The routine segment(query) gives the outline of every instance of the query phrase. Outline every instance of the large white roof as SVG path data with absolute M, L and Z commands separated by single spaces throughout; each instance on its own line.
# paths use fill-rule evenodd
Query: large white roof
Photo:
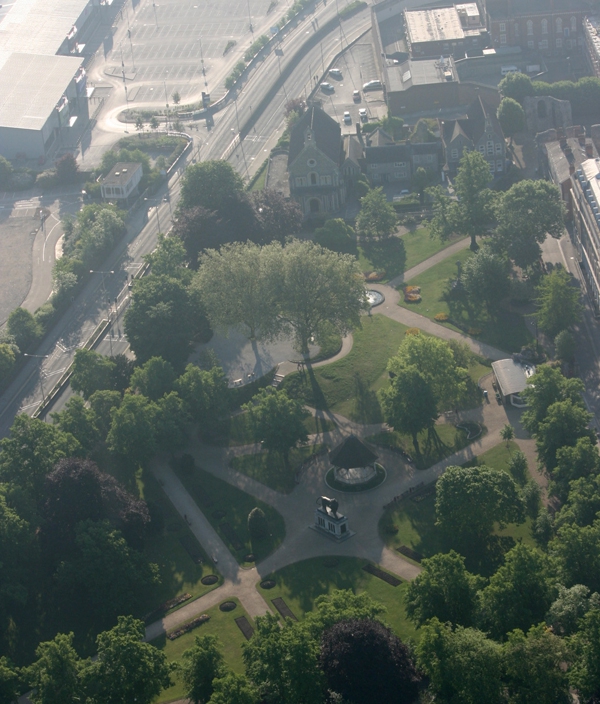
M 465 33 L 456 8 L 454 6 L 441 8 L 420 10 L 405 10 L 406 31 L 411 44 L 424 42 L 460 40 L 464 39 Z
M 492 362 L 492 368 L 498 381 L 499 386 L 503 396 L 520 393 L 527 387 L 527 380 L 535 371 L 534 365 L 523 365 L 511 359 L 504 359 L 498 361 Z

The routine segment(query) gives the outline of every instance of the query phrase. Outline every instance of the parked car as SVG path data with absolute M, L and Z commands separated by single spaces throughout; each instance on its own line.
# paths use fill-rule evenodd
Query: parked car
M 352 119 L 349 111 L 345 111 L 343 117 L 345 125 L 346 124 L 350 124 L 352 123 Z
M 363 91 L 367 91 L 376 90 L 382 89 L 383 86 L 381 81 L 379 80 L 372 80 L 363 84 Z
M 342 71 L 337 68 L 333 68 L 329 70 L 329 75 L 337 79 L 341 80 L 343 77 Z
M 330 83 L 326 82 L 324 82 L 320 84 L 320 88 L 322 92 L 329 93 L 331 93 L 335 91 L 335 90 L 334 86 Z
M 361 102 L 361 98 L 360 91 L 358 90 L 354 90 L 353 93 L 353 99 L 355 103 Z
M 358 112 L 359 112 L 359 116 L 361 120 L 361 121 L 366 122 L 368 121 L 368 116 L 366 108 L 360 108 Z

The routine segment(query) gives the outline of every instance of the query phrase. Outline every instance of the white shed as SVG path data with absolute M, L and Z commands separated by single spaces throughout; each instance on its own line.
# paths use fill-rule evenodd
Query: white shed
M 527 379 L 535 373 L 535 366 L 517 362 L 512 359 L 503 359 L 492 363 L 492 368 L 501 394 L 504 402 L 508 401 L 514 406 L 520 408 L 526 407 L 526 402 L 520 397 L 520 393 L 527 387 Z

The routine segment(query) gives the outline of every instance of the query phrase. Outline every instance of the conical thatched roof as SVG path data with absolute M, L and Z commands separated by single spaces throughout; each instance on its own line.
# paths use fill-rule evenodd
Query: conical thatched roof
M 339 445 L 329 452 L 329 458 L 332 465 L 337 468 L 347 469 L 365 467 L 372 464 L 377 460 L 378 456 L 371 451 L 361 440 L 354 435 L 350 435 Z

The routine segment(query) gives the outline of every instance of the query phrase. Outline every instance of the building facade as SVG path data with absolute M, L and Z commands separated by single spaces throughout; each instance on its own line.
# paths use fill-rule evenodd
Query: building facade
M 566 55 L 575 49 L 583 47 L 584 41 L 583 20 L 589 10 L 583 0 L 487 0 L 487 22 L 492 46 L 498 50 L 510 46 L 518 46 L 525 51 L 534 51 L 549 55 Z
M 104 199 L 128 204 L 131 198 L 137 195 L 137 188 L 143 176 L 143 169 L 141 163 L 133 162 L 118 162 L 111 170 L 101 183 L 101 194 Z

